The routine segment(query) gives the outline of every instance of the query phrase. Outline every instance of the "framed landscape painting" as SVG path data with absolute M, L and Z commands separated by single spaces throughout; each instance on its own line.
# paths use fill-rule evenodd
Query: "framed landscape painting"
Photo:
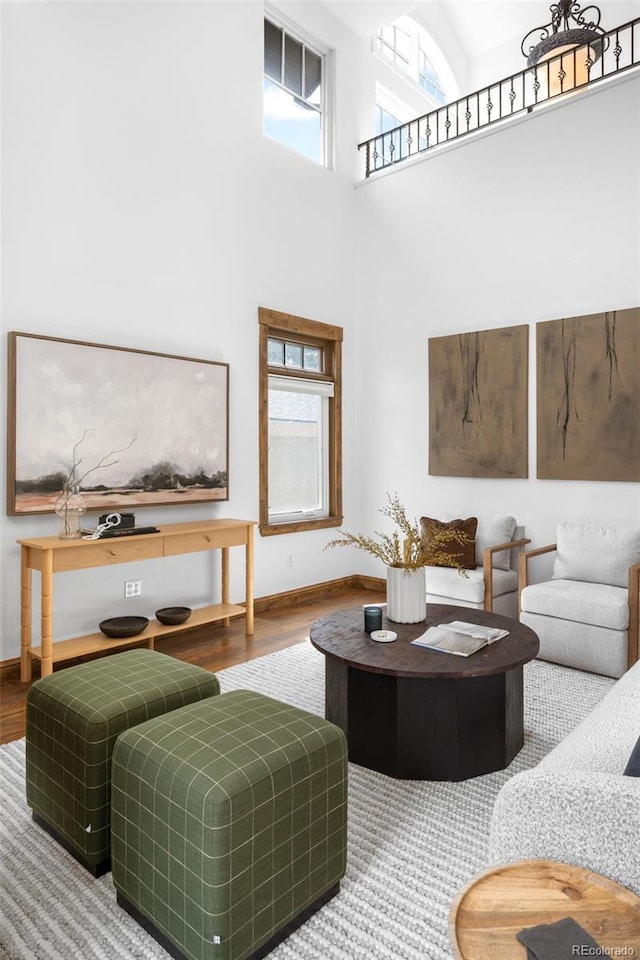
M 228 500 L 228 417 L 229 369 L 226 363 L 14 332 L 8 334 L 8 453 L 7 514 L 26 515 L 53 512 L 53 505 L 66 484 L 79 487 L 89 509 L 105 511 L 152 505 Z
M 537 477 L 543 479 L 594 480 L 635 482 L 640 480 L 640 307 L 537 323 Z
M 429 339 L 429 475 L 487 478 L 526 478 L 528 474 L 528 325 L 519 325 Z

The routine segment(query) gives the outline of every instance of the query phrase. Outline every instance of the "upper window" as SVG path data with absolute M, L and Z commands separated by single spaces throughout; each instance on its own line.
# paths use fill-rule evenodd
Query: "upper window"
M 259 308 L 260 337 L 260 530 L 263 535 L 341 525 L 341 351 L 342 329 L 303 318 Z
M 418 136 L 421 148 L 427 146 L 423 134 L 415 127 L 410 129 L 406 124 L 411 118 L 412 114 L 410 108 L 398 99 L 387 89 L 380 84 L 376 82 L 376 105 L 375 134 L 379 139 L 377 146 L 377 156 L 375 160 L 375 168 L 382 167 L 410 153 L 410 136 Z
M 407 127 L 401 128 L 403 121 L 379 103 L 376 103 L 376 127 L 375 132 L 377 136 L 389 133 L 389 137 L 381 137 L 381 143 L 375 165 L 386 165 L 401 155 L 401 149 L 407 156 L 409 152 L 408 133 Z
M 444 104 L 447 98 L 442 83 L 431 62 L 424 51 L 420 47 L 419 51 L 418 68 L 419 72 L 418 81 L 420 86 L 430 94 L 438 104 Z
M 264 133 L 287 147 L 320 164 L 326 164 L 327 151 L 326 136 L 326 70 L 325 66 L 326 52 L 312 46 L 270 18 L 264 20 Z
M 393 23 L 382 27 L 378 34 L 378 48 L 381 54 L 392 61 L 394 65 L 400 69 L 408 71 L 410 69 L 412 52 L 412 39 L 410 33 Z
M 434 42 L 424 28 L 412 18 L 408 16 L 402 16 L 392 23 L 382 27 L 375 38 L 375 50 L 411 81 L 423 89 L 438 106 L 456 98 L 458 92 L 447 64 Z M 447 77 L 447 85 L 442 78 L 443 72 Z M 433 65 L 436 60 L 439 66 Z

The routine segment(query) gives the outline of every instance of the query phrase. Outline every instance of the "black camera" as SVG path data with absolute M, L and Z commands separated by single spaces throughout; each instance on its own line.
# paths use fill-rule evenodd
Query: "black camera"
M 112 511 L 111 513 L 100 516 L 99 520 L 99 524 L 105 524 L 107 521 L 107 517 L 111 517 L 115 514 L 120 517 L 120 522 L 117 526 L 120 528 L 131 528 L 135 527 L 135 515 L 132 513 L 120 513 L 116 511 Z

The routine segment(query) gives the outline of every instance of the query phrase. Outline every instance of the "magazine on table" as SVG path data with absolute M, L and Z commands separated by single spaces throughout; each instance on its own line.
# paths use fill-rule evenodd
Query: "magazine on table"
M 450 630 L 456 633 L 468 635 L 476 639 L 484 639 L 491 643 L 508 635 L 509 631 L 505 629 L 490 627 L 485 625 L 456 620 L 444 624 L 438 625 L 442 628 Z
M 460 656 L 470 656 L 481 649 L 508 635 L 509 631 L 461 621 L 452 622 L 431 627 L 423 634 L 412 641 L 413 644 L 438 651 L 445 652 Z

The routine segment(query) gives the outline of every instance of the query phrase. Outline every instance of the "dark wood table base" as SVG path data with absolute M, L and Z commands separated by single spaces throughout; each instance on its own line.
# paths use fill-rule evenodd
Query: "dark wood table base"
M 520 750 L 524 741 L 522 712 L 523 694 L 523 666 L 498 675 L 460 679 L 403 678 L 354 669 L 341 662 L 326 658 L 326 718 L 340 726 L 348 737 L 350 761 L 396 778 L 459 781 L 505 768 Z
M 384 623 L 399 634 L 396 642 L 377 645 L 363 630 L 362 610 L 346 610 L 314 622 L 310 632 L 311 641 L 325 656 L 325 716 L 346 732 L 350 761 L 396 778 L 447 781 L 460 781 L 506 768 L 523 746 L 523 664 L 537 655 L 539 641 L 533 631 L 516 621 L 483 611 L 440 605 L 429 605 L 425 622 L 411 625 Z M 410 641 L 424 631 L 429 624 L 464 619 L 509 630 L 509 636 L 466 659 L 413 646 Z

